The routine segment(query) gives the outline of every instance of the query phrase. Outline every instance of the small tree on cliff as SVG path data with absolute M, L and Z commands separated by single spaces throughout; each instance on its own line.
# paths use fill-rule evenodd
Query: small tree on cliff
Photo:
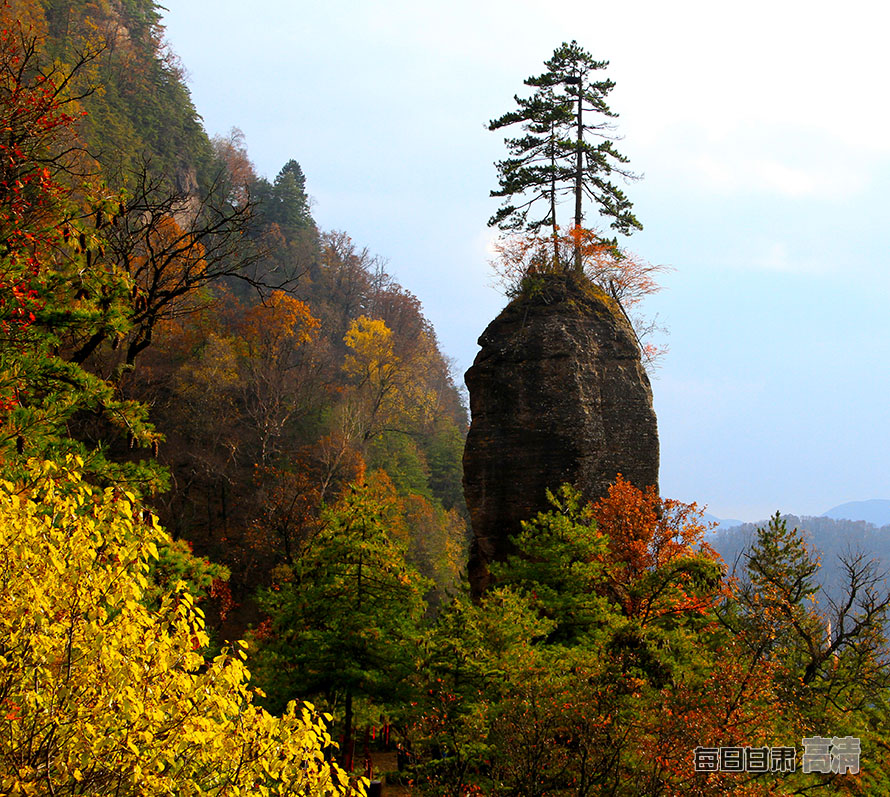
M 656 278 L 670 267 L 650 263 L 632 252 L 619 248 L 613 241 L 604 241 L 597 232 L 577 227 L 566 233 L 559 233 L 548 236 L 529 234 L 504 237 L 494 244 L 496 256 L 489 262 L 503 291 L 511 297 L 534 292 L 539 289 L 546 275 L 573 273 L 582 276 L 617 302 L 632 328 L 641 352 L 644 365 L 649 369 L 667 349 L 650 341 L 652 337 L 663 330 L 657 319 L 642 315 L 639 305 L 645 297 L 662 290 Z
M 608 66 L 608 61 L 597 61 L 573 40 L 560 45 L 545 64 L 548 70 L 539 76 L 526 78 L 525 84 L 536 89 L 530 99 L 515 98 L 518 109 L 489 122 L 489 129 L 495 130 L 521 123 L 525 136 L 505 139 L 511 157 L 498 163 L 499 189 L 491 192 L 492 196 L 504 197 L 504 204 L 488 223 L 506 230 L 525 230 L 536 232 L 548 225 L 557 236 L 556 206 L 560 197 L 568 194 L 574 198 L 574 227 L 582 226 L 584 198 L 592 200 L 601 214 L 611 219 L 611 228 L 628 235 L 643 227 L 632 213 L 632 204 L 610 178 L 614 174 L 630 180 L 637 177 L 625 167 L 629 160 L 616 150 L 610 137 L 613 126 L 610 120 L 617 116 L 605 101 L 615 84 L 609 79 L 596 80 L 594 74 Z M 545 200 L 546 212 L 542 217 L 530 213 L 540 200 Z M 581 271 L 580 252 L 576 250 L 575 268 Z

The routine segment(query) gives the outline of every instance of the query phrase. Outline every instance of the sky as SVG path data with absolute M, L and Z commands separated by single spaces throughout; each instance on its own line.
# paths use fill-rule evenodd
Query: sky
M 624 187 L 644 228 L 622 243 L 653 264 L 667 265 L 661 292 L 647 300 L 644 311 L 669 330 L 659 341 L 669 347 L 652 381 L 661 445 L 661 494 L 702 505 L 715 516 L 756 522 L 777 511 L 814 516 L 847 501 L 890 497 L 890 451 L 888 298 L 890 294 L 890 107 L 887 102 L 889 5 L 853 0 L 845 4 L 775 0 L 732 4 L 683 0 L 612 3 L 563 0 L 554 13 L 535 0 L 312 0 L 165 0 L 167 39 L 182 61 L 194 102 L 210 136 L 241 128 L 257 171 L 271 180 L 290 157 L 301 163 L 319 227 L 347 231 L 359 245 L 388 260 L 388 271 L 420 299 L 444 349 L 462 376 L 478 352 L 477 338 L 505 304 L 488 264 L 495 233 L 485 224 L 497 207 L 495 162 L 506 156 L 502 132 L 488 132 L 486 123 L 515 107 L 513 95 L 529 96 L 523 80 L 544 71 L 543 63 L 560 43 L 573 39 L 609 66 L 611 108 L 618 113 L 616 145 L 643 179 Z

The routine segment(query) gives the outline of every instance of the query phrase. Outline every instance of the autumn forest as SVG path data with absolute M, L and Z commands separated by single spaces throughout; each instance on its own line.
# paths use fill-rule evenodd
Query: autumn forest
M 890 599 L 872 562 L 851 556 L 840 563 L 836 599 L 818 605 L 820 562 L 802 535 L 776 515 L 735 562 L 724 563 L 705 541 L 707 528 L 698 510 L 619 477 L 597 501 L 568 485 L 551 485 L 548 510 L 525 520 L 483 594 L 471 594 L 466 575 L 474 537 L 464 496 L 462 459 L 470 419 L 461 381 L 416 297 L 347 231 L 319 229 L 311 212 L 307 175 L 296 152 L 271 180 L 257 173 L 241 131 L 208 137 L 153 0 L 11 0 L 0 5 L 0 795 L 340 795 L 368 793 L 379 779 L 385 795 L 564 795 L 877 794 L 890 792 L 890 651 L 885 631 Z M 559 47 L 525 103 L 490 126 L 525 125 L 499 169 L 502 209 L 492 221 L 504 230 L 495 268 L 513 302 L 537 296 L 548 279 L 566 280 L 602 295 L 627 318 L 645 362 L 658 356 L 635 302 L 656 287 L 658 271 L 596 230 L 556 224 L 557 192 L 582 194 L 582 159 L 592 175 L 585 198 L 622 234 L 640 227 L 627 198 L 602 176 L 631 173 L 611 144 L 594 147 L 556 132 L 575 125 L 575 106 L 558 99 L 560 58 L 589 71 L 603 68 L 575 44 Z M 862 746 L 857 768 L 789 766 L 697 767 L 696 748 L 803 751 L 802 739 L 856 737 Z M 522 191 L 542 199 L 539 218 L 514 199 Z

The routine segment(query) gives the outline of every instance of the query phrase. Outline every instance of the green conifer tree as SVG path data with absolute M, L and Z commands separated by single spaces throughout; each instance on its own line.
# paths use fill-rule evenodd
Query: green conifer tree
M 432 584 L 405 562 L 404 549 L 392 535 L 392 526 L 397 523 L 398 504 L 372 483 L 352 487 L 337 505 L 326 513 L 324 528 L 290 570 L 280 572 L 281 582 L 260 594 L 260 605 L 271 617 L 269 632 L 259 652 L 257 669 L 262 687 L 269 694 L 271 710 L 278 710 L 294 698 L 320 697 L 337 715 L 343 726 L 344 749 L 347 758 L 358 709 L 396 713 L 408 705 L 409 675 L 414 671 L 419 642 L 419 625 L 426 608 L 424 596 Z
M 529 99 L 514 97 L 519 108 L 489 122 L 489 129 L 495 130 L 521 123 L 525 136 L 505 139 L 511 157 L 498 163 L 499 188 L 490 195 L 504 198 L 504 203 L 488 224 L 507 230 L 526 230 L 537 233 L 544 226 L 551 226 L 555 238 L 557 227 L 557 207 L 560 197 L 570 195 L 574 202 L 574 227 L 581 227 L 584 219 L 584 200 L 590 200 L 602 215 L 610 219 L 611 228 L 627 235 L 643 227 L 632 212 L 632 203 L 611 178 L 617 176 L 629 180 L 637 178 L 627 167 L 628 159 L 615 148 L 611 135 L 615 114 L 605 100 L 616 84 L 610 79 L 596 79 L 596 73 L 608 67 L 608 62 L 596 60 L 573 40 L 561 45 L 545 63 L 547 71 L 523 81 L 536 91 Z M 543 215 L 531 213 L 543 201 L 546 209 Z M 576 269 L 580 270 L 580 252 L 576 250 Z

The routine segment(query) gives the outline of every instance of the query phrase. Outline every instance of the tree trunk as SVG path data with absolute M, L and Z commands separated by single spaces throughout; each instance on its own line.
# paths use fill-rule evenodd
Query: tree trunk
M 582 217 L 583 173 L 583 153 L 582 149 L 583 139 L 583 124 L 582 120 L 583 102 L 583 76 L 579 75 L 577 84 L 578 90 L 578 101 L 576 147 L 575 203 L 575 225 L 576 229 L 581 227 Z M 582 273 L 581 245 L 580 237 L 575 240 L 575 272 Z
M 344 715 L 343 752 L 343 765 L 345 770 L 351 772 L 353 768 L 354 747 L 353 738 L 353 718 L 352 695 L 351 690 L 346 692 Z

